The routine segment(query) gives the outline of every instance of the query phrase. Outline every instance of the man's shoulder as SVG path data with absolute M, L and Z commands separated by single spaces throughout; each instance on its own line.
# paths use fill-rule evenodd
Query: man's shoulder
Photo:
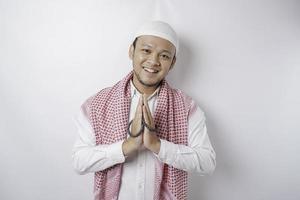
M 176 88 L 171 88 L 173 94 L 177 96 L 180 96 L 185 102 L 190 103 L 194 102 L 193 98 L 185 92 L 180 89 Z
M 193 98 L 185 92 L 180 89 L 176 88 L 171 88 L 174 95 L 179 96 L 177 97 L 181 98 L 185 105 L 186 110 L 189 114 L 189 116 L 194 113 L 197 109 L 201 111 L 202 113 L 202 111 Z
M 94 102 L 103 98 L 107 96 L 107 95 L 111 89 L 113 87 L 108 87 L 104 88 L 98 91 L 92 95 L 87 98 L 82 105 L 82 106 L 86 107 L 90 107 L 93 103 Z
M 95 92 L 97 93 L 93 95 L 93 96 L 98 98 L 102 96 L 106 96 L 112 88 L 113 87 L 107 87 L 100 90 L 101 91 Z

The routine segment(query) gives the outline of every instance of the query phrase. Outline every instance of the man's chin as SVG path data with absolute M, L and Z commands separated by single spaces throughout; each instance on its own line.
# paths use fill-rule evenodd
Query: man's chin
M 146 87 L 156 87 L 160 84 L 161 80 L 154 80 L 153 78 L 149 78 L 149 77 L 142 76 L 139 74 L 137 74 L 134 70 L 134 75 L 137 81 L 141 84 Z
M 147 87 L 157 87 L 160 83 L 160 81 L 158 82 L 144 81 L 140 81 L 142 85 L 143 85 Z

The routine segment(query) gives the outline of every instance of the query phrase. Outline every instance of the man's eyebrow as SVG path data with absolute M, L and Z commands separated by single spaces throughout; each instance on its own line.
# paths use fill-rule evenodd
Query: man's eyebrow
M 141 45 L 144 46 L 152 48 L 152 45 L 144 43 Z
M 162 50 L 161 53 L 166 53 L 171 54 L 171 52 L 167 50 Z

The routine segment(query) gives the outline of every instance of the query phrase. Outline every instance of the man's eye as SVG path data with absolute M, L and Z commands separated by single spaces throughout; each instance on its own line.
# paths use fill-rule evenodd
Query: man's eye
M 170 59 L 170 56 L 164 54 L 160 56 L 163 58 L 164 59 Z
M 143 49 L 141 50 L 145 53 L 149 53 L 152 52 L 148 49 Z

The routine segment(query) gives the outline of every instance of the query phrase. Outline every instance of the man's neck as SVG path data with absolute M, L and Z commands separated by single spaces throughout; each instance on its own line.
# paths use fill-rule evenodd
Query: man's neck
M 135 87 L 139 92 L 139 93 L 149 95 L 153 94 L 159 86 L 160 85 L 154 86 L 146 86 L 140 83 L 139 81 L 134 78 L 133 78 L 132 82 Z

